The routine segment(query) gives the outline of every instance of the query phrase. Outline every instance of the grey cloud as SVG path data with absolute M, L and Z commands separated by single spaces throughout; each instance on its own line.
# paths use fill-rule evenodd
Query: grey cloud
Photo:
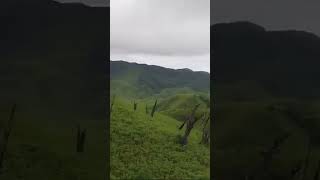
M 111 52 L 155 54 L 158 55 L 177 55 L 182 56 L 206 54 L 210 51 L 210 0 L 122 0 L 117 0 L 115 1 L 111 1 Z
M 176 69 L 187 68 L 194 70 L 210 72 L 210 0 L 111 0 L 111 4 L 104 0 L 59 0 L 65 2 L 81 2 L 93 6 L 100 6 L 111 5 L 111 35 L 111 60 L 124 60 L 134 62 L 157 65 Z

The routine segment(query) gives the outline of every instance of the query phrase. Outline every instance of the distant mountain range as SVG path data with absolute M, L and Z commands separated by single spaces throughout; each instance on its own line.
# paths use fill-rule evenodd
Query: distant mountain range
M 195 72 L 189 69 L 178 69 L 178 70 L 166 68 L 158 66 L 124 62 L 126 61 L 110 61 L 110 69 L 111 91 L 117 93 L 133 97 L 144 97 L 158 94 L 163 91 L 169 89 L 176 92 L 181 90 L 194 91 L 209 93 L 210 89 L 210 74 L 206 72 Z
M 230 95 L 237 91 L 247 91 L 247 94 L 241 94 L 242 98 L 251 97 L 257 92 L 257 88 L 272 96 L 284 97 L 309 98 L 320 97 L 320 38 L 313 34 L 308 32 L 291 30 L 283 31 L 269 31 L 258 25 L 248 22 L 236 22 L 232 23 L 216 24 L 211 27 L 211 52 L 214 76 L 213 82 L 215 83 L 216 90 L 223 94 L 228 90 Z M 237 84 L 237 89 L 232 92 L 232 84 Z M 241 85 L 241 81 L 246 83 Z M 250 88 L 254 86 L 254 91 Z

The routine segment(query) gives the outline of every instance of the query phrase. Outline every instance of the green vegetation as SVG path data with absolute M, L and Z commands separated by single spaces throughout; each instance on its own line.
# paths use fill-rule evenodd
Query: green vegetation
M 120 61 L 112 62 L 111 63 L 111 98 L 116 95 L 116 99 L 112 107 L 110 127 L 111 131 L 111 179 L 147 180 L 154 179 L 188 179 L 197 180 L 210 178 L 210 148 L 208 144 L 201 144 L 203 133 L 202 115 L 209 113 L 210 102 L 209 89 L 209 74 L 202 72 L 194 72 L 186 70 L 175 70 L 154 66 L 142 65 Z M 183 122 L 189 118 L 192 110 L 199 103 L 195 116 L 198 121 L 191 129 L 186 146 L 181 143 L 186 130 L 184 129 L 191 127 L 187 124 L 183 129 L 179 129 Z
M 199 117 L 204 113 L 209 112 L 210 103 L 209 102 L 209 98 L 207 95 L 193 94 L 177 94 L 175 95 L 167 97 L 169 98 L 164 98 L 159 105 L 159 111 L 181 121 L 185 120 L 187 114 L 188 115 L 191 111 L 195 104 L 201 104 L 201 105 L 196 112 L 196 116 Z
M 118 98 L 115 104 L 111 117 L 111 179 L 167 179 L 209 179 L 210 157 L 209 147 L 204 145 L 199 145 L 201 138 L 201 131 L 197 128 L 192 131 L 187 146 L 180 146 L 179 140 L 185 131 L 178 129 L 181 123 L 174 119 L 160 113 L 156 112 L 153 118 L 145 113 L 145 109 L 141 108 L 134 112 L 131 103 Z

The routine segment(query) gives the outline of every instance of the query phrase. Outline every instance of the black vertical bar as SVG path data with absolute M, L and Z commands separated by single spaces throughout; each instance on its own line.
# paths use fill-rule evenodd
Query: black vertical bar
M 107 20 L 108 32 L 107 36 L 108 50 L 106 54 L 107 59 L 106 60 L 106 80 L 107 88 L 106 86 L 107 91 L 106 96 L 106 102 L 105 100 L 106 106 L 107 115 L 106 124 L 106 147 L 107 145 L 106 151 L 107 149 L 106 158 L 106 166 L 107 164 L 106 171 L 106 180 L 110 179 L 110 116 L 111 114 L 109 106 L 110 106 L 110 6 L 107 13 L 109 18 Z

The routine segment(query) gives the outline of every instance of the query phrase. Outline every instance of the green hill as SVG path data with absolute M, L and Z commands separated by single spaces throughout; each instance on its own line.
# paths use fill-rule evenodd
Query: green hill
M 129 63 L 124 61 L 110 61 L 110 70 L 111 90 L 111 94 L 115 93 L 120 94 L 129 98 L 142 98 L 150 96 L 161 93 L 162 90 L 167 89 L 179 89 L 188 88 L 194 91 L 204 92 L 209 93 L 210 87 L 210 77 L 209 73 L 205 72 L 195 72 L 190 70 L 184 69 L 177 70 L 156 66 L 147 65 L 143 64 Z
M 144 105 L 138 106 L 138 110 L 134 111 L 130 102 L 117 98 L 112 112 L 110 126 L 111 124 L 111 179 L 135 179 L 139 180 L 146 179 L 190 179 L 194 180 L 201 179 L 209 179 L 210 155 L 209 147 L 203 145 L 199 145 L 201 138 L 201 131 L 196 128 L 191 132 L 189 143 L 186 147 L 182 147 L 178 142 L 179 138 L 185 131 L 177 128 L 182 124 L 174 119 L 160 113 L 156 113 L 155 117 L 151 118 L 151 116 L 145 113 Z
M 200 105 L 196 112 L 196 118 L 200 119 L 205 112 L 208 114 L 210 105 L 210 95 L 209 90 L 210 84 L 209 77 L 209 73 L 201 72 L 194 72 L 190 70 L 177 70 L 165 68 L 157 66 L 152 66 L 121 61 L 111 61 L 111 85 L 110 83 L 111 96 L 115 96 L 115 103 L 112 110 L 110 127 L 111 131 L 111 179 L 134 179 L 138 180 L 163 179 L 209 179 L 210 159 L 210 149 L 208 145 L 203 144 L 199 144 L 202 137 L 202 127 L 201 120 L 197 122 L 192 130 L 186 146 L 181 145 L 181 138 L 185 132 L 185 128 L 178 130 L 182 123 L 191 112 L 194 107 L 199 103 Z M 157 105 L 156 112 L 153 118 L 149 115 L 157 99 Z M 137 110 L 134 112 L 134 102 L 137 103 Z
M 111 61 L 110 66 L 111 77 L 110 88 L 111 94 L 126 98 L 128 100 L 147 103 L 147 106 L 151 109 L 156 99 L 159 101 L 158 110 L 162 113 L 170 116 L 178 120 L 184 120 L 186 116 L 196 104 L 201 104 L 197 113 L 198 117 L 204 113 L 209 111 L 210 103 L 210 80 L 209 82 L 210 77 L 209 73 L 203 72 L 196 72 L 184 69 L 180 70 L 169 69 L 167 68 L 142 64 L 130 63 L 123 61 Z
M 182 121 L 186 119 L 186 115 L 190 114 L 189 113 L 196 104 L 200 104 L 199 108 L 197 111 L 196 116 L 199 117 L 204 113 L 208 113 L 209 112 L 210 102 L 209 97 L 205 94 L 199 94 L 193 93 L 195 94 L 188 93 L 190 94 L 186 94 L 180 93 L 182 94 L 176 94 L 167 98 L 164 98 L 164 99 L 160 101 L 158 110 L 161 112 L 174 118 Z

